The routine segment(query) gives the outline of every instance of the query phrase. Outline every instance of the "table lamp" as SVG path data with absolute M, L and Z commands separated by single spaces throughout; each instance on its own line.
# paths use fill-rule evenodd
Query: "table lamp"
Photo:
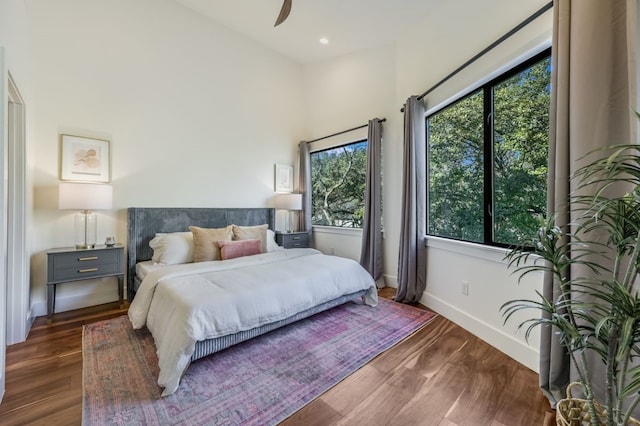
M 112 208 L 112 185 L 72 182 L 63 182 L 59 184 L 58 203 L 59 209 L 64 210 L 81 210 L 75 215 L 74 222 L 74 243 L 76 249 L 87 249 L 94 248 L 96 244 L 97 234 L 97 218 L 93 210 L 107 210 Z
M 302 194 L 290 193 L 285 193 L 283 194 L 277 194 L 275 197 L 275 208 L 288 211 L 286 219 L 286 232 L 292 232 L 291 225 L 292 221 L 291 220 L 292 211 L 302 210 Z

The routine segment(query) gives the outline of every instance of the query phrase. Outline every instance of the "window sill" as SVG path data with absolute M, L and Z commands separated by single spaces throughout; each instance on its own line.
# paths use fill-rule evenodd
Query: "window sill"
M 509 251 L 508 249 L 480 244 L 464 241 L 453 240 L 434 236 L 426 236 L 426 246 L 429 248 L 434 248 L 451 252 L 456 254 L 474 257 L 493 262 L 500 263 L 506 263 L 505 258 Z
M 362 235 L 362 228 L 346 228 L 327 226 L 321 226 L 313 225 L 312 228 L 312 233 L 342 235 L 346 236 L 361 237 Z

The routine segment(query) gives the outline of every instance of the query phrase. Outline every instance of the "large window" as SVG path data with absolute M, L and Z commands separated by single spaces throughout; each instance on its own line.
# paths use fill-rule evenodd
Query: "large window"
M 522 243 L 537 231 L 536 215 L 546 213 L 546 193 L 550 92 L 550 52 L 547 50 L 462 98 L 427 117 L 428 213 L 428 233 L 432 235 L 501 246 Z
M 317 225 L 355 228 L 361 228 L 364 214 L 364 197 L 366 181 L 367 141 L 363 140 L 345 145 L 311 153 L 312 209 L 312 224 Z

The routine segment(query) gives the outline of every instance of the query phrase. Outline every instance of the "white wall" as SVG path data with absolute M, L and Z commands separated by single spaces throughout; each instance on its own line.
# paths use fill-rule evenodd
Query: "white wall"
M 383 142 L 384 246 L 384 275 L 388 285 L 397 286 L 398 255 L 401 211 L 403 117 L 399 109 L 409 96 L 421 93 L 493 42 L 545 4 L 547 0 L 529 0 L 514 2 L 507 0 L 488 0 L 481 2 L 464 2 L 464 8 L 459 1 L 442 2 L 418 27 L 410 28 L 394 46 L 384 46 L 376 50 L 305 66 L 305 92 L 307 107 L 308 140 L 359 125 L 376 116 L 385 117 Z M 529 346 L 523 343 L 522 334 L 516 335 L 515 322 L 504 328 L 498 310 L 503 301 L 519 297 L 534 297 L 533 291 L 540 285 L 538 280 L 519 286 L 502 261 L 502 254 L 497 255 L 491 248 L 479 247 L 463 250 L 464 243 L 446 243 L 444 250 L 441 245 L 428 247 L 428 269 L 427 288 L 420 300 L 536 371 L 538 338 L 534 333 Z M 429 109 L 517 62 L 524 53 L 539 50 L 550 43 L 552 13 L 549 11 L 498 48 L 425 99 Z M 351 248 L 346 257 L 359 258 L 359 244 L 354 244 L 352 235 L 318 235 L 314 232 L 324 252 L 333 247 Z M 460 283 L 464 279 L 471 283 L 468 297 L 461 294 Z
M 46 248 L 72 245 L 73 212 L 57 211 L 59 134 L 66 133 L 111 139 L 114 210 L 109 212 L 98 212 L 98 242 L 112 234 L 121 242 L 126 242 L 126 208 L 134 206 L 249 207 L 270 206 L 272 202 L 274 163 L 294 164 L 296 142 L 301 138 L 304 125 L 301 66 L 222 27 L 169 0 L 28 0 L 34 61 L 37 111 L 34 133 L 34 236 L 32 259 L 32 297 L 36 315 L 45 314 Z M 115 280 L 99 281 L 59 285 L 56 310 L 64 310 L 117 300 Z

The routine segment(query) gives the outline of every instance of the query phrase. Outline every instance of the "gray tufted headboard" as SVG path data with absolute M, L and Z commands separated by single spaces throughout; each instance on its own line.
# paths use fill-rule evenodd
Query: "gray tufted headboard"
M 218 228 L 233 224 L 245 226 L 258 225 L 267 223 L 270 229 L 275 229 L 275 209 L 270 208 L 139 208 L 132 207 L 127 210 L 128 237 L 127 248 L 127 278 L 128 300 L 132 300 L 134 295 L 135 271 L 135 264 L 139 262 L 152 259 L 153 252 L 149 245 L 149 241 L 159 232 L 165 233 L 187 231 L 191 225 L 207 228 Z

